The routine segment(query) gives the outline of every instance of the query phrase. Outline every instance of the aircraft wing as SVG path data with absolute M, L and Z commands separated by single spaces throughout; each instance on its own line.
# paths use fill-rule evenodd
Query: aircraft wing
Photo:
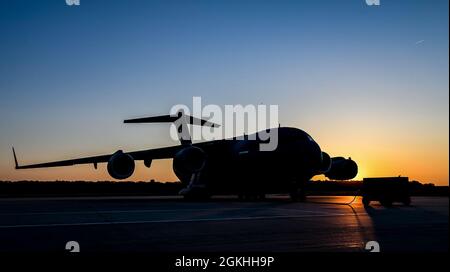
M 92 164 L 96 167 L 97 163 L 107 162 L 113 154 L 104 155 L 73 159 L 58 161 L 42 163 L 26 165 L 19 165 L 17 160 L 16 153 L 13 147 L 13 152 L 15 163 L 15 169 L 21 169 L 44 168 L 51 167 L 70 166 L 80 164 Z M 132 156 L 136 160 L 145 160 L 162 159 L 173 158 L 176 152 L 180 150 L 184 146 L 169 146 L 171 147 L 166 147 L 146 150 L 130 152 L 125 153 Z

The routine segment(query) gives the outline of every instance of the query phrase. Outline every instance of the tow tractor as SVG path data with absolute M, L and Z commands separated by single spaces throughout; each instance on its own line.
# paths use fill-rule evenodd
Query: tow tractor
M 378 178 L 364 178 L 363 181 L 362 191 L 361 193 L 363 198 L 362 201 L 365 207 L 369 206 L 371 201 L 379 201 L 380 204 L 384 206 L 389 207 L 395 202 L 400 202 L 408 206 L 411 204 L 411 200 L 409 188 L 409 181 L 408 177 L 382 177 Z

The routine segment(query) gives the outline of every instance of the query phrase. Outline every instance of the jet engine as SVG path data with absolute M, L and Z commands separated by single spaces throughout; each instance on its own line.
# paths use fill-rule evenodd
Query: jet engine
M 335 157 L 331 158 L 331 165 L 330 169 L 326 172 L 325 171 L 325 176 L 330 179 L 335 180 L 348 180 L 353 178 L 357 175 L 358 171 L 358 167 L 355 161 L 354 162 L 351 158 L 347 159 L 346 159 L 342 157 Z
M 206 154 L 201 148 L 193 146 L 189 146 L 178 151 L 175 155 L 173 159 L 173 168 L 175 173 L 181 180 L 185 179 L 189 179 L 192 174 L 199 172 L 204 168 L 206 161 Z
M 131 155 L 123 153 L 120 149 L 112 155 L 107 164 L 107 169 L 110 176 L 116 179 L 125 179 L 131 176 L 133 173 L 135 169 L 135 163 L 133 158 Z

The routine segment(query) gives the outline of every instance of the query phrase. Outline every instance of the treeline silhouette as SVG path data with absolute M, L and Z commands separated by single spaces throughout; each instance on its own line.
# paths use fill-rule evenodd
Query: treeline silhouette
M 165 183 L 152 180 L 151 181 L 129 182 L 103 181 L 0 181 L 0 197 L 20 197 L 43 196 L 154 196 L 158 195 L 163 196 L 176 195 L 184 186 L 179 182 L 167 182 Z M 361 187 L 363 181 L 310 181 L 307 186 L 308 195 L 354 195 Z M 412 195 L 421 196 L 449 196 L 449 186 L 436 186 L 433 184 L 423 184 L 417 181 L 410 181 L 410 191 Z
M 151 180 L 150 182 L 126 182 L 104 181 L 0 181 L 0 197 L 52 196 L 123 196 L 164 195 L 176 195 L 183 187 L 180 182 L 172 182 L 164 183 Z

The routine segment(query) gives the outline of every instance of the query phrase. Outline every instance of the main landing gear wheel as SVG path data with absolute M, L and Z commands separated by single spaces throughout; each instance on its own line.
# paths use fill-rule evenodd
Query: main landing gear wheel
M 411 200 L 408 196 L 408 198 L 406 198 L 402 201 L 404 205 L 409 206 L 411 205 Z
M 391 199 L 385 198 L 383 199 L 382 199 L 379 201 L 382 206 L 387 207 L 387 208 L 392 207 L 393 203 L 393 201 Z
M 266 194 L 238 194 L 238 199 L 242 201 L 249 200 L 249 201 L 256 200 L 264 200 L 266 196 L 264 195 Z
M 291 196 L 292 201 L 299 202 L 305 202 L 306 200 L 306 195 L 305 188 L 307 180 L 305 180 L 303 178 L 293 182 L 291 185 L 290 198 Z
M 192 189 L 192 188 L 188 191 L 186 191 L 182 193 L 184 199 L 190 201 L 202 201 L 210 199 L 211 195 L 206 191 L 208 190 L 200 189 Z
M 304 190 L 300 189 L 299 189 L 292 191 L 290 194 L 291 199 L 296 202 L 305 202 L 306 200 L 306 196 Z
M 200 171 L 192 173 L 190 181 L 187 187 L 183 189 L 178 193 L 183 196 L 185 200 L 200 201 L 204 200 L 208 200 L 211 196 L 210 192 L 208 191 L 205 183 L 200 179 L 201 175 Z

